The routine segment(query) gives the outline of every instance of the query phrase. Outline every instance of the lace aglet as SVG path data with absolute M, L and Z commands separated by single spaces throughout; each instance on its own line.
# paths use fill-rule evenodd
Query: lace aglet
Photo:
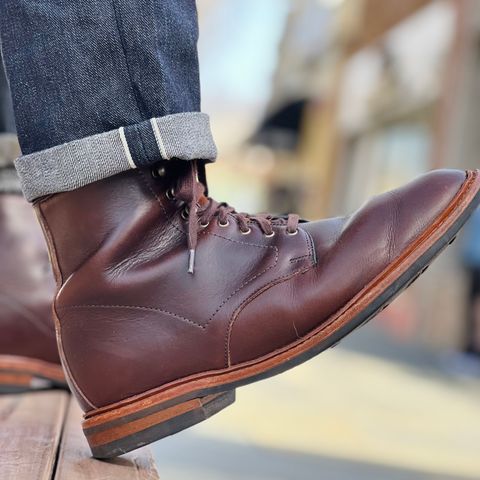
M 195 254 L 195 249 L 190 249 L 189 252 L 189 258 L 188 269 L 188 273 L 193 274 L 194 272 Z

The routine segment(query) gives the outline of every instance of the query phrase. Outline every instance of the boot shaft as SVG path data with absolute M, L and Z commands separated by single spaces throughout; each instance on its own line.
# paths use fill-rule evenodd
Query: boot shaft
M 0 194 L 0 331 L 0 354 L 32 357 L 53 362 L 59 361 L 56 349 L 54 328 L 51 310 L 51 305 L 55 290 L 55 285 L 50 267 L 45 243 L 31 207 L 20 194 Z

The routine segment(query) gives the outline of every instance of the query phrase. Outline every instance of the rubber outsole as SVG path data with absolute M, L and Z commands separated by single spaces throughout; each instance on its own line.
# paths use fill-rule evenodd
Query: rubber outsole
M 109 458 L 121 455 L 130 451 L 179 432 L 197 424 L 211 417 L 235 402 L 235 389 L 224 393 L 219 393 L 181 403 L 171 407 L 153 407 L 118 421 L 83 429 L 89 443 L 94 458 Z

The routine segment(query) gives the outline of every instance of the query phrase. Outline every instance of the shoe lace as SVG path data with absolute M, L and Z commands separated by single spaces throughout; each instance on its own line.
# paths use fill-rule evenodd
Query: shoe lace
M 257 214 L 253 215 L 237 211 L 231 206 L 224 202 L 220 203 L 209 197 L 205 196 L 206 187 L 198 179 L 198 169 L 196 161 L 192 161 L 187 174 L 180 177 L 177 186 L 172 193 L 179 200 L 185 203 L 185 215 L 188 219 L 188 229 L 187 233 L 189 254 L 188 273 L 194 274 L 195 257 L 199 228 L 208 226 L 212 219 L 216 218 L 220 226 L 228 226 L 230 217 L 236 221 L 241 231 L 245 234 L 251 233 L 250 225 L 256 224 L 265 235 L 271 238 L 275 233 L 272 226 L 286 226 L 286 234 L 296 235 L 300 218 L 297 214 L 290 214 L 286 217 L 276 216 L 269 214 Z

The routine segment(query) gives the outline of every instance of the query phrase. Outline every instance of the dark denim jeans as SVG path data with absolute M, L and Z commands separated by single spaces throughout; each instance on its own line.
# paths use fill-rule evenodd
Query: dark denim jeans
M 216 153 L 207 115 L 200 113 L 200 90 L 197 48 L 198 28 L 195 0 L 1 0 L 0 5 L 0 32 L 6 69 L 10 82 L 19 140 L 24 156 L 17 160 L 16 165 L 26 197 L 30 200 L 47 194 L 70 190 L 132 168 L 148 167 L 162 160 L 214 160 Z
M 200 96 L 197 48 L 198 27 L 195 0 L 1 0 L 0 5 L 0 31 L 6 68 L 10 81 L 19 139 L 24 155 L 77 139 L 174 113 L 200 111 Z

